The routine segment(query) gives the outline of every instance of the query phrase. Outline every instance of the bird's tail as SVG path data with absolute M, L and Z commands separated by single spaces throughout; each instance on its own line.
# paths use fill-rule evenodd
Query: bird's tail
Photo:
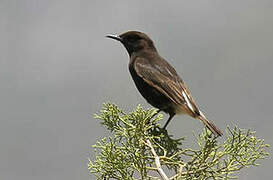
M 217 136 L 222 136 L 223 134 L 220 129 L 217 128 L 213 123 L 208 120 L 207 119 L 202 112 L 200 112 L 200 116 L 196 117 L 201 120 L 211 132 Z

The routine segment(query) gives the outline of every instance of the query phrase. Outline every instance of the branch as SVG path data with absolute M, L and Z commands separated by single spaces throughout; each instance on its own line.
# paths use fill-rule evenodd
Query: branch
M 150 148 L 153 155 L 155 159 L 155 162 L 157 170 L 161 177 L 165 180 L 169 180 L 169 179 L 161 167 L 160 160 L 159 156 L 157 155 L 150 141 L 150 140 L 147 139 L 146 141 L 146 145 Z

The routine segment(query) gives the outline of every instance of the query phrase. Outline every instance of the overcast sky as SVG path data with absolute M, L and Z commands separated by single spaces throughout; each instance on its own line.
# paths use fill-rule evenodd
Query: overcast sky
M 128 30 L 137 30 L 145 32 L 153 39 L 158 50 L 163 57 L 167 58 L 186 82 L 202 111 L 223 130 L 228 125 L 237 125 L 242 128 L 256 130 L 258 135 L 273 146 L 273 113 L 272 109 L 273 97 L 273 0 L 185 0 L 167 1 L 151 0 L 125 1 L 80 0 L 76 1 L 68 0 L 0 0 L 0 117 L 0 180 L 47 180 L 51 179 L 80 180 L 94 179 L 87 171 L 87 158 L 92 155 L 91 145 L 107 134 L 98 121 L 93 119 L 93 114 L 99 111 L 103 102 L 113 102 L 127 111 L 131 111 L 139 104 L 150 107 L 137 91 L 128 71 L 128 56 L 126 50 L 119 43 L 104 37 L 108 33 L 122 33 Z M 202 123 L 185 116 L 176 116 L 167 128 L 175 137 L 184 136 L 191 137 L 193 132 L 200 132 L 203 127 Z M 239 175 L 241 180 L 272 179 L 273 161 L 269 159 L 261 162 L 262 166 L 257 168 L 248 168 Z

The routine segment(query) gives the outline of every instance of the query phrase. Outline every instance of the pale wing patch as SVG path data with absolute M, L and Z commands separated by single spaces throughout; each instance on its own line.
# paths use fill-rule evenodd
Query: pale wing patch
M 185 93 L 186 92 L 182 91 L 182 94 L 184 98 L 186 101 L 187 106 L 189 107 L 192 112 L 195 112 L 195 110 L 192 105 L 188 97 Z

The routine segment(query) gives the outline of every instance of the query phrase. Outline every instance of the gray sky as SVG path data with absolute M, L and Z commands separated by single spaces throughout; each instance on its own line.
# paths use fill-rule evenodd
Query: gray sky
M 88 172 L 86 165 L 91 152 L 91 145 L 107 134 L 97 121 L 93 119 L 93 114 L 99 111 L 102 103 L 107 101 L 114 102 L 127 111 L 133 110 L 139 103 L 146 107 L 150 107 L 136 90 L 127 68 L 128 58 L 126 50 L 117 42 L 104 38 L 107 33 L 121 33 L 128 30 L 139 30 L 147 33 L 153 39 L 158 50 L 162 56 L 167 58 L 186 82 L 197 102 L 208 117 L 222 129 L 229 125 L 237 124 L 241 128 L 251 128 L 257 131 L 257 135 L 273 145 L 272 116 L 273 88 L 272 82 L 273 74 L 273 0 L 179 0 L 175 1 L 143 0 L 136 1 L 62 0 L 0 0 L 0 114 L 0 179 L 11 180 L 19 179 L 23 180 L 74 179 L 92 179 Z M 176 116 L 167 129 L 176 136 L 192 136 L 192 132 L 198 132 L 203 128 L 202 123 L 185 116 Z M 273 162 L 269 159 L 261 162 L 262 166 L 257 168 L 248 168 L 241 173 L 240 180 L 271 179 Z

